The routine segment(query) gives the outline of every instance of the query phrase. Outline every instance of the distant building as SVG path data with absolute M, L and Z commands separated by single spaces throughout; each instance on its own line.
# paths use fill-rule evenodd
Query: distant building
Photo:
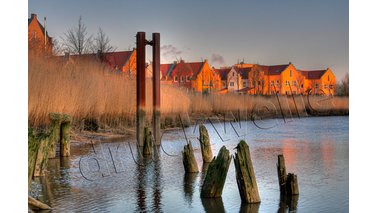
M 327 70 L 311 70 L 313 71 L 298 70 L 302 75 L 304 77 L 303 81 L 303 85 L 301 85 L 306 93 L 309 92 L 312 94 L 321 95 L 334 95 L 336 90 L 336 78 L 330 68 L 325 69 Z
M 161 82 L 164 84 L 168 84 L 180 87 L 184 87 L 191 91 L 200 92 L 210 92 L 220 90 L 221 84 L 221 80 L 218 74 L 213 71 L 210 67 L 207 60 L 203 62 L 186 62 L 183 60 L 178 61 L 171 64 L 161 64 L 160 72 L 161 74 Z
M 37 16 L 37 15 L 32 13 L 30 18 L 28 20 L 28 50 L 34 53 L 42 53 L 51 55 L 52 53 L 53 44 L 52 39 L 48 34 L 45 24 L 43 25 L 38 21 Z
M 82 61 L 95 62 L 100 62 L 106 64 L 111 70 L 131 76 L 136 76 L 136 50 L 134 49 L 131 51 L 124 51 L 112 52 L 102 53 L 100 52 L 91 54 L 71 55 L 67 53 L 63 56 L 57 56 L 62 62 L 67 63 L 84 62 Z

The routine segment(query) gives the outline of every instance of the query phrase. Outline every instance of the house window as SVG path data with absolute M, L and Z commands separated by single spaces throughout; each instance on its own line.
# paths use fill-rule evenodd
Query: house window
M 184 82 L 184 78 L 185 80 L 184 76 L 181 76 L 181 82 Z
M 36 31 L 32 31 L 32 37 L 35 42 L 36 39 Z
M 285 82 L 286 86 L 289 86 L 289 81 L 287 81 Z
M 232 75 L 233 76 L 236 74 L 233 72 Z
M 293 95 L 296 95 L 296 91 L 293 91 Z
M 287 91 L 284 93 L 287 95 L 290 93 Z
M 175 82 L 178 82 L 178 76 L 175 76 L 174 79 Z
M 296 81 L 292 81 L 292 85 L 295 86 L 296 86 Z
M 188 82 L 191 80 L 189 75 L 188 77 L 187 75 L 186 80 Z
M 301 88 L 304 88 L 303 84 L 301 84 Z
M 324 84 L 324 89 L 327 89 L 328 87 L 328 85 L 326 84 Z
M 290 77 L 292 77 L 292 70 L 290 70 Z
M 318 83 L 316 83 L 315 86 L 315 88 L 318 88 Z
M 222 84 L 223 87 L 226 87 L 226 83 L 224 81 Z
M 261 84 L 261 81 L 258 81 L 258 86 L 262 85 Z
M 271 86 L 274 86 L 274 81 L 271 81 Z
M 230 82 L 230 86 L 233 87 L 234 86 L 234 82 Z
M 246 87 L 246 82 L 243 82 L 243 87 Z
M 280 81 L 278 79 L 276 82 L 276 86 L 279 87 L 280 85 Z
M 330 78 L 328 74 L 328 81 L 330 81 Z
M 333 85 L 331 83 L 329 86 L 330 89 L 333 89 Z

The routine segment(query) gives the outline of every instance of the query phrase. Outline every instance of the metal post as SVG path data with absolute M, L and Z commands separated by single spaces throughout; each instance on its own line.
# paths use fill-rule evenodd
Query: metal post
M 155 145 L 160 145 L 160 92 L 160 33 L 153 33 L 153 41 L 152 39 L 153 47 L 153 132 L 155 140 Z
M 137 57 L 136 55 L 137 61 L 137 98 L 136 102 L 137 106 L 137 120 L 136 118 L 137 125 L 136 123 L 137 129 L 137 142 L 138 146 L 143 146 L 143 133 L 145 125 L 145 116 L 146 118 L 145 103 L 146 94 L 145 87 L 146 87 L 145 80 L 145 32 L 138 32 L 137 35 L 136 43 L 137 47 Z

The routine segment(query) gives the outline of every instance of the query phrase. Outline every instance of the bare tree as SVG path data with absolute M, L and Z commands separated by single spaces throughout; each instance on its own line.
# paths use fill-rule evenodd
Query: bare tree
M 336 91 L 337 95 L 348 96 L 349 96 L 349 73 L 347 73 L 341 81 L 342 82 L 337 83 L 336 87 L 337 93 Z
M 98 30 L 96 37 L 94 39 L 93 48 L 92 46 L 94 52 L 100 51 L 104 53 L 107 52 L 111 52 L 115 50 L 115 46 L 114 48 L 110 43 L 110 39 L 109 38 L 102 29 L 101 26 Z
M 76 28 L 72 28 L 67 31 L 62 39 L 63 40 L 63 44 L 66 50 L 72 53 L 75 53 L 80 55 L 84 53 L 88 53 L 92 48 L 92 35 L 88 36 L 87 29 L 84 23 L 82 23 L 82 17 L 80 16 L 78 21 L 78 25 Z
M 64 50 L 63 44 L 56 39 L 53 39 L 52 41 L 53 45 L 52 52 L 53 55 L 59 55 L 63 54 Z

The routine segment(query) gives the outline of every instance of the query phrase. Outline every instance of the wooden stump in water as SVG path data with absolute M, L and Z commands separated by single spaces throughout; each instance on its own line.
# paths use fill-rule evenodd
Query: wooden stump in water
M 189 143 L 190 144 L 185 145 L 182 154 L 183 158 L 183 162 L 185 171 L 185 173 L 195 173 L 199 172 L 198 166 L 195 158 L 193 148 L 190 140 Z
M 203 162 L 208 163 L 212 161 L 213 157 L 212 151 L 211 148 L 210 139 L 207 130 L 205 126 L 201 124 L 199 127 L 200 136 L 199 141 L 200 139 L 201 150 L 203 161 Z
M 70 156 L 70 138 L 71 122 L 71 118 L 69 115 L 65 115 L 64 113 L 61 124 L 61 128 L 60 149 L 60 155 L 61 157 L 65 157 Z
M 229 153 L 229 150 L 224 146 L 222 146 L 216 158 L 213 159 L 209 165 L 204 181 L 202 187 L 200 196 L 203 198 L 213 198 L 220 197 L 222 194 L 223 189 L 228 170 L 231 161 L 231 157 Z
M 285 164 L 284 156 L 282 155 L 278 155 L 278 159 L 277 168 L 278 177 L 280 192 L 282 194 L 286 194 L 286 183 L 287 175 L 286 171 Z
M 28 189 L 30 186 L 31 182 L 34 172 L 35 168 L 35 164 L 39 147 L 40 143 L 39 142 L 36 138 L 34 134 L 33 129 L 29 128 L 28 131 Z
M 298 195 L 299 193 L 297 178 L 297 175 L 293 174 L 294 173 L 290 173 L 287 175 L 286 186 L 286 191 L 287 195 Z
M 49 143 L 48 137 L 44 136 L 46 137 L 41 136 L 41 138 L 37 139 L 39 142 L 39 147 L 38 152 L 36 158 L 35 164 L 34 175 L 36 177 L 43 176 L 47 166 L 48 157 L 49 145 L 48 147 Z
M 278 155 L 278 161 L 277 166 L 278 178 L 279 182 L 280 190 L 281 195 L 286 195 L 288 196 L 297 195 L 299 194 L 299 190 L 297 178 L 297 175 L 296 175 L 292 173 L 287 174 L 286 172 L 284 156 L 282 155 Z
M 250 155 L 249 147 L 245 141 L 241 140 L 237 147 L 236 146 L 237 152 L 234 158 L 234 162 L 237 182 L 241 199 L 243 203 L 259 203 L 261 202 L 260 198 L 257 184 L 254 172 L 252 161 Z
M 144 128 L 143 143 L 143 155 L 151 155 L 152 153 L 152 135 L 151 130 L 147 127 Z
M 49 117 L 51 122 L 51 125 L 49 131 L 50 136 L 49 143 L 48 158 L 55 158 L 56 156 L 56 146 L 60 141 L 60 134 L 61 128 L 62 114 L 58 113 L 49 113 Z

